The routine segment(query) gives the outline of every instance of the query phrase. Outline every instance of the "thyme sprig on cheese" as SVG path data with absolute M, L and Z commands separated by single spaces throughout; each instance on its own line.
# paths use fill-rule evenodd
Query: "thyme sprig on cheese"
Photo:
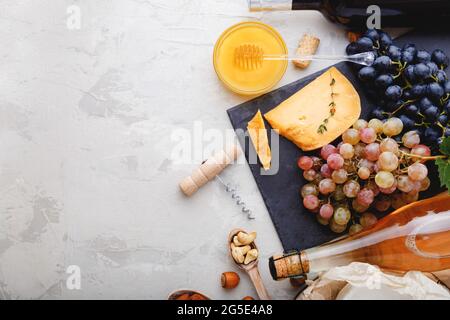
M 326 131 L 328 130 L 327 125 L 330 119 L 335 115 L 336 111 L 336 103 L 334 97 L 338 94 L 334 92 L 334 86 L 336 82 L 336 81 L 332 76 L 330 72 L 331 81 L 330 84 L 331 94 L 330 92 L 331 101 L 329 104 L 330 109 L 328 117 L 324 119 L 317 129 L 317 133 L 322 134 Z

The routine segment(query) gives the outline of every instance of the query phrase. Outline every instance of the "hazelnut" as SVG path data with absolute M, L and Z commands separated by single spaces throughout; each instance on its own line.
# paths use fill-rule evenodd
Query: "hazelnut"
M 224 288 L 229 289 L 236 288 L 240 281 L 240 279 L 239 275 L 235 272 L 223 272 L 221 276 L 221 286 Z
M 354 42 L 358 40 L 362 35 L 362 34 L 358 32 L 354 32 L 350 31 L 348 32 L 347 33 L 347 37 L 349 41 L 350 42 Z

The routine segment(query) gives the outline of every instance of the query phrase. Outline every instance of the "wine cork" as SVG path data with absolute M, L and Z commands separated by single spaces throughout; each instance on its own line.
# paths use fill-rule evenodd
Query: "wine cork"
M 296 53 L 301 56 L 302 55 L 313 55 L 315 54 L 320 43 L 320 39 L 313 36 L 309 34 L 304 34 L 299 43 Z M 306 68 L 310 65 L 311 61 L 309 60 L 293 60 L 294 65 L 302 69 Z
M 192 196 L 200 188 L 214 178 L 221 172 L 230 164 L 238 158 L 239 154 L 239 148 L 235 144 L 224 150 L 220 150 L 214 153 L 212 157 L 208 159 L 192 172 L 191 175 L 183 179 L 179 184 L 181 191 L 187 196 Z

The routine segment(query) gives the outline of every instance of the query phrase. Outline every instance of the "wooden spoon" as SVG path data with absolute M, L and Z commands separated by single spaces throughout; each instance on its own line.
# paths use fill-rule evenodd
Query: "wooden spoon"
M 261 300 L 271 300 L 271 299 L 263 283 L 258 267 L 258 262 L 259 258 L 246 265 L 242 263 L 242 264 L 236 262 L 231 253 L 231 244 L 233 241 L 233 237 L 241 231 L 247 233 L 244 229 L 235 229 L 230 232 L 228 239 L 229 252 L 232 259 L 237 265 L 241 269 L 247 272 L 256 290 L 258 295 Z M 253 249 L 257 249 L 259 254 L 259 251 L 255 243 L 253 241 L 250 245 Z

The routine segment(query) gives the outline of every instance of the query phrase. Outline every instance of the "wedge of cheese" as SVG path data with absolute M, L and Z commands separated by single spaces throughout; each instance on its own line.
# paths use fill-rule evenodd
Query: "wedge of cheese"
M 293 142 L 304 151 L 314 150 L 323 146 L 329 143 L 338 137 L 355 122 L 359 118 L 361 111 L 361 104 L 359 95 L 348 79 L 337 69 L 332 67 L 306 86 L 269 112 L 263 115 L 274 129 L 278 129 L 280 134 Z M 319 134 L 318 129 L 325 119 L 330 116 L 331 90 L 331 84 L 333 81 L 333 97 L 335 104 L 335 112 L 334 116 L 330 117 L 326 125 L 326 130 Z
M 262 115 L 260 109 L 248 123 L 247 128 L 249 136 L 256 151 L 259 159 L 262 165 L 265 170 L 269 170 L 271 163 L 271 151 L 269 146 L 267 133 Z

